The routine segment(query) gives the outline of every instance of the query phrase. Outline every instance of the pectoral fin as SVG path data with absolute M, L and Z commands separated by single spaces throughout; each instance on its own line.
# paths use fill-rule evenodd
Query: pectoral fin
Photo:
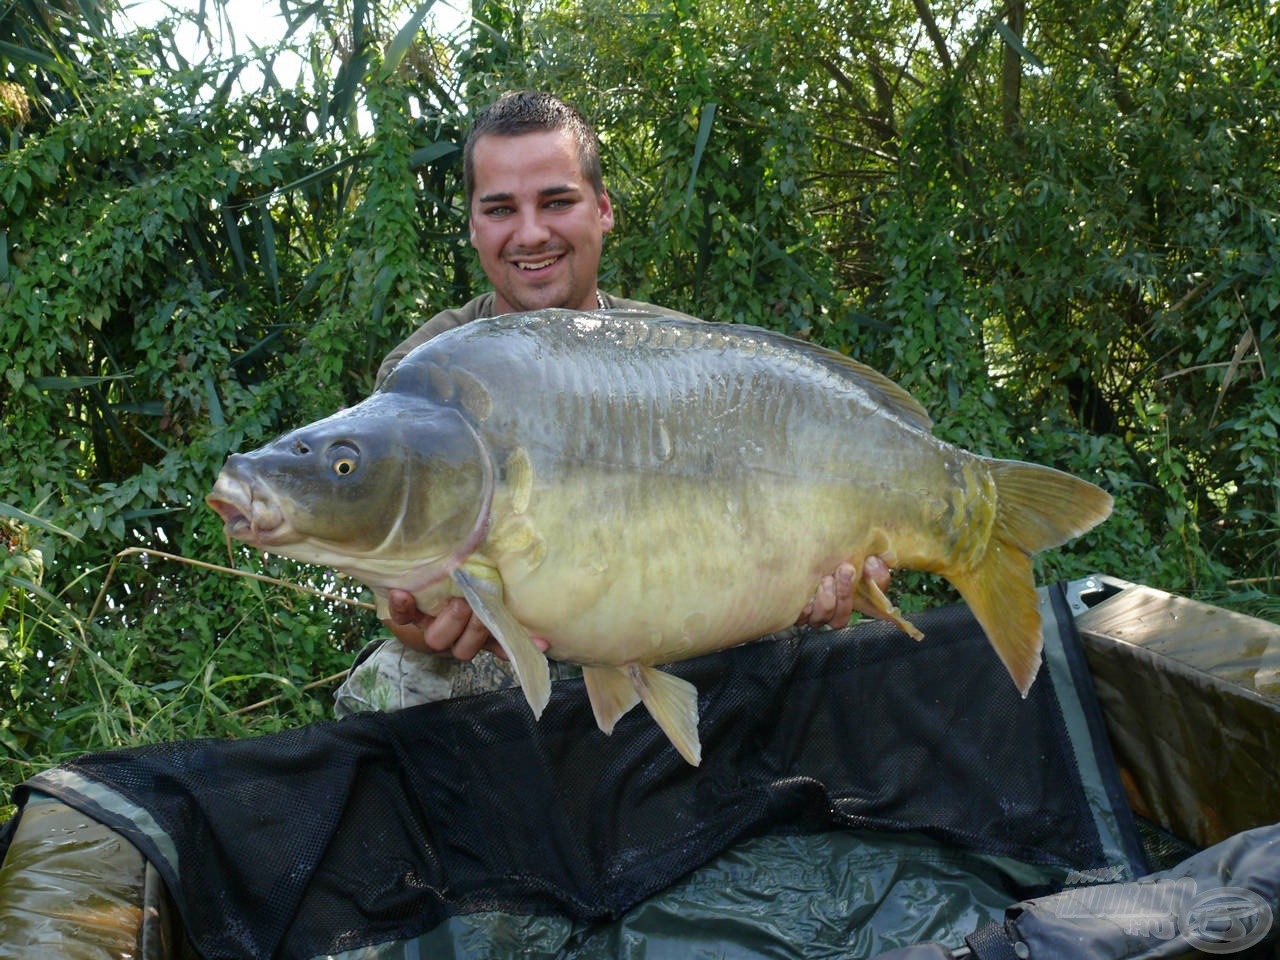
M 533 643 L 527 630 L 509 613 L 504 604 L 501 580 L 495 576 L 491 579 L 476 576 L 465 568 L 457 568 L 451 575 L 472 610 L 488 628 L 510 659 L 518 680 L 535 717 L 540 717 L 550 697 L 550 673 L 546 657 Z
M 611 734 L 618 719 L 638 703 L 641 698 L 626 668 L 603 666 L 583 666 L 583 677 L 589 698 L 599 729 L 607 735 Z
M 698 730 L 697 690 L 692 684 L 666 672 L 638 664 L 629 664 L 624 668 L 641 700 L 651 715 L 684 759 L 692 765 L 699 766 L 701 757 Z
M 373 592 L 375 604 L 375 611 L 376 615 L 379 619 L 386 620 L 390 619 L 389 592 L 383 588 L 373 588 Z

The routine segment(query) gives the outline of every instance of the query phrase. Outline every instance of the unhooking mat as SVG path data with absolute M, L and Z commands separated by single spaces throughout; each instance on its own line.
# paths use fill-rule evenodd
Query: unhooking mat
M 559 681 L 542 720 L 536 723 L 517 689 L 330 722 L 243 742 L 196 741 L 86 756 L 40 775 L 19 788 L 17 799 L 53 797 L 112 827 L 142 851 L 162 876 L 192 944 L 204 958 L 562 957 L 867 957 L 911 945 L 911 957 L 943 957 L 968 936 L 973 957 L 1012 957 L 1008 905 L 1099 881 L 1130 881 L 1145 871 L 1060 588 L 1046 597 L 1046 666 L 1024 701 L 963 606 L 931 611 L 914 618 L 927 637 L 917 644 L 886 623 L 759 642 L 669 668 L 698 686 L 704 759 L 700 769 L 687 766 L 644 712 L 632 711 L 607 738 L 596 729 L 581 681 Z M 1128 955 L 1044 952 L 1043 957 Z

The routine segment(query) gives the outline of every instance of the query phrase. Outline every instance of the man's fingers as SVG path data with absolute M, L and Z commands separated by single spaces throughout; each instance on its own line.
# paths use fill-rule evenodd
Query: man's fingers
M 834 576 L 826 576 L 820 583 L 811 602 L 807 607 L 811 607 L 806 622 L 810 625 L 816 626 L 828 623 L 836 608 L 837 602 L 835 580 Z
M 875 582 L 883 591 L 888 589 L 891 577 L 890 569 L 884 559 L 876 554 L 867 558 L 863 565 L 862 576 Z
M 852 563 L 846 562 L 839 565 L 834 573 L 824 578 L 819 584 L 812 599 L 808 602 L 797 621 L 797 625 L 820 626 L 825 624 L 838 629 L 846 626 L 855 610 L 865 615 L 884 616 L 884 612 L 872 604 L 864 592 L 857 589 L 860 577 L 873 582 L 883 591 L 888 589 L 890 582 L 890 569 L 885 559 L 879 556 L 870 556 L 864 562 L 860 572 Z
M 869 556 L 864 562 L 861 574 L 863 578 L 876 584 L 882 592 L 887 592 L 891 578 L 890 569 L 884 559 L 879 556 Z M 853 598 L 853 608 L 863 615 L 875 617 L 892 621 L 891 617 L 886 616 L 885 610 L 873 603 L 865 592 L 861 592 Z
M 452 646 L 452 656 L 459 661 L 471 661 L 479 651 L 484 648 L 492 638 L 488 629 L 479 618 L 472 613 L 460 636 Z
M 823 578 L 813 596 L 802 612 L 797 622 L 802 625 L 817 626 L 828 625 L 834 628 L 841 628 L 847 625 L 855 605 L 854 591 L 855 571 L 852 564 L 844 563 L 839 566 L 834 574 Z
M 433 652 L 442 653 L 449 652 L 462 636 L 471 618 L 470 607 L 463 601 L 455 598 L 448 603 L 424 630 L 424 640 L 427 647 Z
M 460 661 L 471 661 L 480 650 L 484 649 L 503 659 L 509 658 L 485 625 L 473 612 L 465 600 L 460 598 L 452 598 L 434 618 L 420 612 L 411 593 L 392 589 L 388 594 L 390 617 L 385 621 L 396 637 L 407 646 L 429 653 L 452 657 Z M 550 644 L 542 637 L 531 637 L 536 647 L 545 653 Z
M 834 577 L 833 590 L 833 603 L 832 612 L 825 622 L 830 626 L 838 629 L 847 626 L 851 617 L 854 607 L 854 587 L 855 571 L 853 565 L 849 563 L 842 563 L 837 569 Z
M 417 606 L 416 601 L 412 594 L 406 591 L 392 588 L 388 593 L 388 603 L 390 618 L 393 623 L 404 626 L 418 623 L 424 616 Z

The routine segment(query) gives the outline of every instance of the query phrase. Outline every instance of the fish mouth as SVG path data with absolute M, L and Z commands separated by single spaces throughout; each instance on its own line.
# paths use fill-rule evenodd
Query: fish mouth
M 225 533 L 232 538 L 261 547 L 287 539 L 288 529 L 284 516 L 272 497 L 265 497 L 239 480 L 224 474 L 219 476 L 212 491 L 205 498 L 205 503 L 223 519 Z

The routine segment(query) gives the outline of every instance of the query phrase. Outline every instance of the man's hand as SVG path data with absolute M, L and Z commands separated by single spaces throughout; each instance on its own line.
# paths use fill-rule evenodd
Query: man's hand
M 800 626 L 815 626 L 828 625 L 834 628 L 840 628 L 847 625 L 854 610 L 869 616 L 884 617 L 883 611 L 875 607 L 860 593 L 856 591 L 856 571 L 852 563 L 841 563 L 834 574 L 824 578 L 811 601 L 805 607 L 797 621 Z M 880 556 L 871 556 L 864 561 L 861 576 L 877 585 L 882 591 L 886 591 L 890 582 L 890 569 Z
M 412 594 L 406 591 L 391 589 L 388 596 L 391 617 L 383 621 L 397 639 L 406 646 L 423 652 L 452 657 L 461 661 L 471 661 L 480 650 L 485 649 L 503 659 L 508 659 L 505 653 L 480 619 L 473 613 L 465 600 L 458 598 L 451 599 L 435 618 L 420 611 Z M 532 636 L 533 643 L 544 652 L 548 647 L 547 640 Z

